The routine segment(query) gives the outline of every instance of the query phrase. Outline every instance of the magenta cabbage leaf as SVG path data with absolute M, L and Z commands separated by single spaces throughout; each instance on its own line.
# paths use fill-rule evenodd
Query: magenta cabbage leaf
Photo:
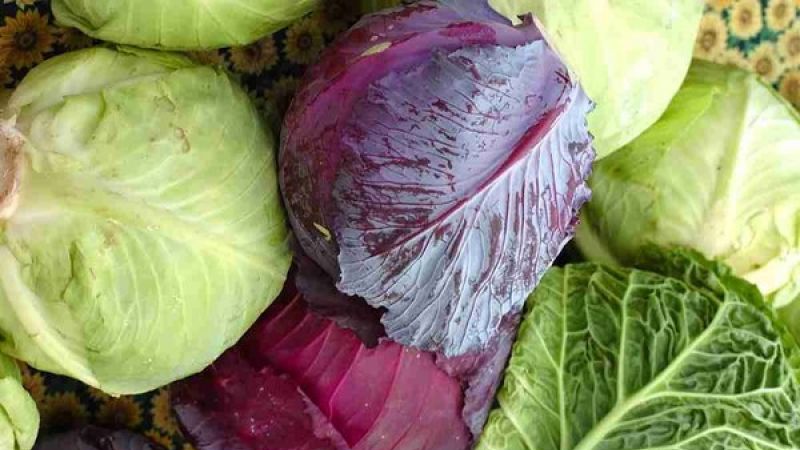
M 483 351 L 515 314 L 574 230 L 576 212 L 590 194 L 585 184 L 594 154 L 585 119 L 592 106 L 574 78 L 529 20 L 517 28 L 490 10 L 482 0 L 456 2 L 421 3 L 365 17 L 331 47 L 316 66 L 310 69 L 285 119 L 279 158 L 282 190 L 298 240 L 305 251 L 335 280 L 341 292 L 364 298 L 372 307 L 386 309 L 381 319 L 389 337 L 398 342 L 453 357 Z
M 509 323 L 492 343 L 491 350 L 478 355 L 449 358 L 401 345 L 384 338 L 371 348 L 364 344 L 355 331 L 339 327 L 334 320 L 317 315 L 293 286 L 289 285 L 282 296 L 265 314 L 242 341 L 202 373 L 173 386 L 173 405 L 182 426 L 199 450 L 460 450 L 469 448 L 482 429 L 510 349 L 516 323 Z M 316 289 L 316 295 L 323 295 L 324 289 Z

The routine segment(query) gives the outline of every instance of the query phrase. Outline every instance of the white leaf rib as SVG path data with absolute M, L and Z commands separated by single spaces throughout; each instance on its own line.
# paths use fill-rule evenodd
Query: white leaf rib
M 684 361 L 694 354 L 694 350 L 698 348 L 717 331 L 718 322 L 726 318 L 726 313 L 731 304 L 728 303 L 721 305 L 714 318 L 707 328 L 688 346 L 672 360 L 668 367 L 641 389 L 622 403 L 615 406 L 603 419 L 596 423 L 590 432 L 575 446 L 573 450 L 592 450 L 613 428 L 619 422 L 632 410 L 650 400 L 651 395 L 672 377 L 677 370 L 683 365 Z

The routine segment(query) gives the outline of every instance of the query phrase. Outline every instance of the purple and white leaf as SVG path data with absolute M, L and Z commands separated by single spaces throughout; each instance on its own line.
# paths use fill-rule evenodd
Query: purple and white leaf
M 339 289 L 385 311 L 382 318 L 388 337 L 401 343 L 452 356 L 479 353 L 501 331 L 501 324 L 518 313 L 523 303 L 574 231 L 577 211 L 590 195 L 585 183 L 594 157 L 585 117 L 593 106 L 564 65 L 529 21 L 517 28 L 481 10 L 471 12 L 455 3 L 422 3 L 366 18 L 339 40 L 308 76 L 285 120 L 281 153 L 281 182 L 291 221 L 302 247 L 337 283 Z

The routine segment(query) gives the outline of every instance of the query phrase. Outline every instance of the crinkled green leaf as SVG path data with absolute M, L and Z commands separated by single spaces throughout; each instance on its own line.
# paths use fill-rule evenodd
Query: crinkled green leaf
M 777 307 L 783 307 L 800 296 L 800 142 L 800 115 L 770 88 L 759 81 L 755 75 L 698 61 L 693 66 L 683 86 L 660 121 L 629 145 L 597 164 L 590 182 L 594 198 L 584 210 L 583 222 L 578 231 L 578 244 L 590 259 L 610 262 L 631 263 L 646 243 L 694 248 L 708 257 L 724 261 L 740 276 L 757 285 Z M 800 328 L 800 320 L 789 324 Z
M 5 355 L 0 354 L 0 449 L 9 450 L 31 450 L 36 440 L 39 429 L 39 417 L 35 402 L 21 384 L 21 377 L 16 363 Z
M 521 15 L 533 13 L 542 24 L 552 43 L 579 77 L 581 84 L 598 107 L 589 116 L 589 125 L 595 139 L 594 146 L 600 159 L 625 145 L 652 125 L 664 111 L 683 80 L 690 63 L 697 29 L 703 10 L 703 2 L 697 0 L 488 0 L 494 9 L 514 21 Z
M 146 51 L 92 49 L 53 58 L 32 71 L 11 98 L 7 114 L 17 118 L 1 126 L 6 159 L 16 151 L 20 153 L 16 194 L 17 203 L 2 202 L 3 228 L 0 249 L 0 333 L 11 338 L 0 342 L 0 349 L 41 369 L 68 375 L 116 395 L 150 390 L 201 370 L 233 344 L 280 292 L 290 261 L 285 220 L 278 193 L 273 139 L 245 93 L 222 71 L 196 65 L 176 55 Z M 13 139 L 22 140 L 21 148 L 8 145 Z
M 588 263 L 551 269 L 530 299 L 499 398 L 499 407 L 493 411 L 477 449 L 484 450 L 534 449 L 538 450 L 729 449 L 759 449 L 786 450 L 800 447 L 800 387 L 797 380 L 797 345 L 776 323 L 755 287 L 730 275 L 730 271 L 693 253 L 675 252 L 648 262 L 647 267 L 660 269 L 662 274 L 636 269 L 616 269 Z
M 297 19 L 319 4 L 321 0 L 182 0 L 176 1 L 154 0 L 52 0 L 52 7 L 57 21 L 63 25 L 78 28 L 92 37 L 121 44 L 128 44 L 143 47 L 179 50 L 208 49 L 247 44 L 276 31 Z

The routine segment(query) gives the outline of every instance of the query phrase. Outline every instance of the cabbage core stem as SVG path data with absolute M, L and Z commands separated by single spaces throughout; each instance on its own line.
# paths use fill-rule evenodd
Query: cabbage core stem
M 24 144 L 24 137 L 15 127 L 15 119 L 5 121 L 0 119 L 0 219 L 4 220 L 8 219 L 13 215 L 17 208 L 19 200 L 19 180 L 20 176 L 22 148 Z

